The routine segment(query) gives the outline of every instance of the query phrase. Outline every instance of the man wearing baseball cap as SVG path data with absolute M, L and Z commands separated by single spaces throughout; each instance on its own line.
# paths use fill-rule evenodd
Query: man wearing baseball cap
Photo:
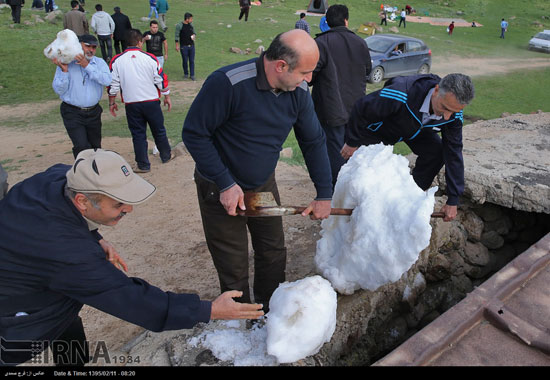
M 59 365 L 82 365 L 89 360 L 87 343 L 82 322 L 78 314 L 84 303 L 122 319 L 156 332 L 189 328 L 200 322 L 207 322 L 213 319 L 253 319 L 262 316 L 261 305 L 235 303 L 232 298 L 240 296 L 240 292 L 234 291 L 224 293 L 211 302 L 202 300 L 195 294 L 180 294 L 165 292 L 141 279 L 129 277 L 118 268 L 126 269 L 126 265 L 111 245 L 103 239 L 97 228 L 102 225 L 114 226 L 137 205 L 149 199 L 157 188 L 133 172 L 130 165 L 118 153 L 100 149 L 89 149 L 79 153 L 73 165 L 58 164 L 13 186 L 0 203 L 0 335 L 2 342 L 0 365 L 16 365 L 33 359 L 49 346 L 52 350 L 54 362 Z
M 73 154 L 75 158 L 81 150 L 93 148 L 101 148 L 101 115 L 103 110 L 99 103 L 102 97 L 105 86 L 110 84 L 112 77 L 107 63 L 94 55 L 98 45 L 98 39 L 94 35 L 85 34 L 78 37 L 84 53 L 76 55 L 75 60 L 67 64 L 63 64 L 55 58 L 51 60 L 57 67 L 52 85 L 53 89 L 62 101 L 60 110 L 64 125 L 73 144 Z

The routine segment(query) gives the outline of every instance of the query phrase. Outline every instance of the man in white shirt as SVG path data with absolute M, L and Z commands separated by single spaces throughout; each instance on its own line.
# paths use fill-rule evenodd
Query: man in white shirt
M 143 36 L 139 30 L 132 29 L 128 32 L 127 41 L 129 46 L 122 54 L 115 56 L 111 63 L 112 82 L 109 88 L 109 107 L 111 114 L 115 117 L 118 107 L 115 101 L 116 96 L 120 91 L 122 100 L 125 104 L 125 108 L 128 125 L 131 133 L 134 147 L 135 159 L 137 166 L 133 171 L 139 173 L 145 173 L 150 171 L 150 163 L 148 158 L 147 123 L 150 128 L 162 162 L 166 163 L 174 158 L 166 133 L 164 118 L 160 104 L 160 96 L 164 94 L 164 105 L 168 106 L 168 112 L 171 108 L 170 92 L 168 88 L 168 79 L 156 57 L 141 50 L 143 43 Z
M 404 29 L 405 27 L 406 29 L 406 12 L 403 8 L 400 15 L 401 17 L 399 24 L 399 28 L 403 22 Z

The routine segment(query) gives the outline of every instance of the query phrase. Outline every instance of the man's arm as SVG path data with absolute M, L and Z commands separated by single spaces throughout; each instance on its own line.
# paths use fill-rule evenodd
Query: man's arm
M 232 92 L 231 85 L 224 73 L 214 72 L 207 79 L 192 104 L 185 119 L 182 131 L 182 140 L 196 163 L 200 173 L 210 180 L 216 183 L 221 192 L 235 185 L 235 181 L 228 169 L 222 161 L 213 141 L 213 136 L 217 128 L 223 125 L 230 115 Z
M 109 86 L 112 81 L 112 76 L 108 66 L 103 59 L 95 59 L 96 64 L 88 64 L 85 68 L 86 72 L 90 75 L 90 79 L 104 86 Z
M 448 198 L 447 205 L 454 206 L 458 205 L 459 201 L 459 196 L 464 192 L 464 165 L 462 151 L 463 147 L 462 138 L 462 113 L 455 114 L 456 119 L 454 123 L 445 126 L 441 129 L 441 133 L 443 149 L 443 158 L 445 166 L 446 191 Z
M 60 62 L 55 58 L 51 61 L 58 66 L 56 70 L 52 84 L 52 87 L 55 93 L 60 96 L 64 94 L 69 88 L 69 83 L 70 79 L 68 69 L 68 64 L 64 64 Z

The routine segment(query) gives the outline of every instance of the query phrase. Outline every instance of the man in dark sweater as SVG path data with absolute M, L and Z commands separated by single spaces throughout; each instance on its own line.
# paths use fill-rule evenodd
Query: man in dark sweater
M 392 145 L 403 140 L 417 157 L 412 174 L 415 181 L 421 189 L 427 190 L 440 170 L 445 164 L 446 189 L 448 197 L 446 204 L 442 209 L 445 214 L 445 222 L 456 218 L 459 197 L 464 190 L 464 166 L 462 154 L 462 143 L 463 109 L 474 98 L 474 87 L 469 77 L 461 74 L 450 74 L 442 79 L 435 75 L 427 74 L 392 78 L 386 82 L 384 88 L 369 94 L 358 100 L 354 106 L 346 129 L 345 144 L 341 154 L 346 160 L 361 146 L 381 143 Z
M 127 44 L 126 40 L 127 34 L 132 28 L 132 26 L 128 16 L 122 13 L 120 7 L 116 6 L 118 7 L 114 7 L 114 12 L 111 16 L 115 24 L 115 30 L 113 35 L 114 45 L 115 50 L 116 54 L 120 54 L 122 52 L 127 49 Z
M 247 226 L 251 236 L 255 257 L 254 284 L 253 288 L 255 302 L 264 304 L 264 311 L 268 306 L 270 297 L 279 284 L 285 281 L 286 251 L 281 217 L 253 217 L 239 216 L 239 210 L 244 210 L 244 192 L 271 191 L 280 202 L 274 171 L 284 142 L 293 127 L 318 195 L 301 215 L 319 219 L 327 218 L 330 214 L 332 186 L 324 133 L 317 119 L 307 85 L 316 66 L 319 56 L 317 44 L 304 30 L 294 29 L 276 37 L 266 52 L 260 57 L 221 68 L 210 75 L 192 104 L 183 126 L 182 139 L 196 163 L 195 180 L 206 240 L 219 276 L 221 289 L 243 291 L 242 302 L 250 302 L 248 275 L 248 251 Z
M 0 335 L 3 349 L 0 358 L 0 365 L 15 365 L 33 359 L 44 349 L 51 346 L 56 364 L 82 365 L 89 360 L 87 343 L 79 311 L 86 304 L 122 319 L 153 331 L 162 331 L 190 328 L 199 322 L 207 322 L 212 319 L 257 318 L 263 314 L 259 309 L 262 305 L 244 305 L 232 301 L 240 292 L 225 293 L 212 302 L 202 300 L 195 294 L 177 294 L 160 290 L 141 279 L 128 277 L 119 268 L 126 270 L 126 265 L 115 250 L 98 232 L 99 225 L 115 226 L 136 205 L 149 199 L 155 191 L 155 187 L 134 173 L 128 163 L 115 152 L 89 149 L 81 152 L 77 157 L 73 166 L 58 164 L 13 186 L 0 204 Z
M 194 81 L 195 79 L 195 46 L 194 42 L 196 37 L 192 24 L 193 20 L 193 15 L 190 13 L 185 13 L 184 20 L 176 25 L 175 36 L 176 51 L 180 51 L 182 58 L 182 64 L 185 78 L 189 78 Z
M 332 173 L 333 184 L 335 185 L 340 168 L 345 162 L 340 153 L 344 143 L 345 126 L 354 103 L 365 94 L 367 77 L 371 69 L 371 60 L 369 50 L 365 41 L 348 28 L 349 13 L 347 6 L 335 4 L 329 7 L 326 16 L 330 29 L 317 35 L 315 39 L 320 51 L 320 58 L 310 83 L 313 87 L 312 96 L 318 118 L 327 137 L 327 147 Z

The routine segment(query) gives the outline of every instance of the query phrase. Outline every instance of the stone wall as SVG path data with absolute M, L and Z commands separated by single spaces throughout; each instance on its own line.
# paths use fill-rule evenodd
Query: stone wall
M 340 345 L 342 356 L 330 358 L 330 349 L 317 355 L 324 355 L 324 361 L 339 365 L 368 365 L 385 355 L 465 297 L 468 293 L 541 238 L 550 230 L 550 215 L 541 213 L 527 213 L 488 203 L 483 205 L 466 204 L 461 207 L 458 219 L 450 223 L 434 220 L 432 224 L 434 229 L 430 246 L 422 252 L 418 261 L 399 282 L 382 287 L 375 292 L 362 292 L 350 298 L 364 298 L 368 307 L 362 309 L 364 326 L 362 334 L 351 335 L 346 339 L 333 339 L 347 342 L 348 346 Z M 347 334 L 352 327 L 345 323 L 346 315 L 356 313 L 361 302 L 346 300 L 342 296 L 339 300 L 339 328 L 335 334 Z M 347 310 L 347 304 L 355 304 L 355 309 Z

